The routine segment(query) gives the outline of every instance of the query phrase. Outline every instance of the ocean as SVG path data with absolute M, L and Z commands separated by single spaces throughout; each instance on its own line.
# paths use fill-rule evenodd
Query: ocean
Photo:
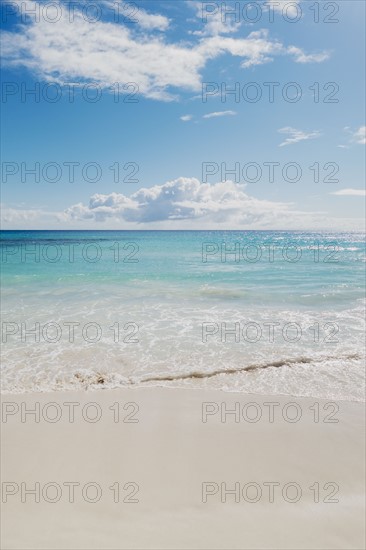
M 365 234 L 288 231 L 3 231 L 1 235 L 2 391 L 16 393 L 87 388 L 92 389 L 151 386 L 208 388 L 245 393 L 300 396 L 361 401 L 364 397 Z

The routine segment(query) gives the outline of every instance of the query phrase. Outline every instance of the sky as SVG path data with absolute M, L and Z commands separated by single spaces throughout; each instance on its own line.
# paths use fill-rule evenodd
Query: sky
M 1 2 L 1 39 L 3 62 L 1 116 L 1 224 L 3 229 L 253 229 L 364 230 L 365 180 L 365 2 L 358 0 L 327 2 L 274 0 L 207 2 L 179 0 L 155 0 L 127 2 L 120 0 L 35 2 L 31 0 L 14 0 Z

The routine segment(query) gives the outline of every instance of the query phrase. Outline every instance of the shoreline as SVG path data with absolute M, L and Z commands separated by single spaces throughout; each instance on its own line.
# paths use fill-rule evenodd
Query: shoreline
M 105 392 L 135 392 L 156 390 L 171 391 L 215 393 L 225 395 L 257 397 L 260 399 L 269 398 L 273 399 L 278 398 L 282 400 L 286 399 L 290 401 L 297 400 L 309 400 L 327 402 L 335 402 L 366 405 L 366 398 L 361 399 L 346 397 L 329 398 L 323 397 L 304 395 L 297 395 L 281 393 L 272 394 L 252 392 L 249 391 L 245 392 L 239 389 L 206 388 L 202 387 L 184 386 L 171 386 L 156 384 L 152 385 L 148 384 L 145 386 L 134 384 L 131 385 L 111 387 L 87 387 L 71 389 L 70 388 L 50 390 L 24 391 L 15 393 L 10 391 L 0 391 L 0 403 L 8 398 L 13 397 L 19 400 L 21 397 L 44 396 L 57 396 L 63 394 L 87 394 L 98 395 Z

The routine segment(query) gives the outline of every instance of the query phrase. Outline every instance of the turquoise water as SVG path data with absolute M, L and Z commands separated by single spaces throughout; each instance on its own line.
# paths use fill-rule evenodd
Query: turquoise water
M 146 384 L 220 388 L 225 390 L 360 399 L 362 395 L 363 329 L 365 266 L 365 235 L 360 233 L 331 233 L 242 231 L 3 231 L 1 242 L 2 302 L 2 382 L 4 391 L 42 391 L 84 386 L 96 388 Z

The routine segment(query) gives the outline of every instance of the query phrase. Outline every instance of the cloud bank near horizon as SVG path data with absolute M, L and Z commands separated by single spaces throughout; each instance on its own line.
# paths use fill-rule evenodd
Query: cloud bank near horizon
M 4 207 L 2 214 L 3 225 L 10 228 L 23 227 L 33 228 L 51 226 L 55 228 L 87 228 L 91 227 L 101 229 L 279 229 L 338 229 L 342 227 L 346 229 L 362 229 L 362 220 L 354 219 L 331 218 L 324 212 L 309 212 L 297 210 L 292 203 L 278 202 L 256 198 L 247 193 L 245 184 L 238 184 L 231 181 L 219 182 L 215 184 L 203 183 L 195 178 L 181 177 L 163 184 L 142 188 L 128 196 L 121 193 L 102 194 L 98 193 L 91 196 L 87 205 L 82 202 L 72 205 L 61 212 L 47 212 L 35 209 L 27 210 Z

